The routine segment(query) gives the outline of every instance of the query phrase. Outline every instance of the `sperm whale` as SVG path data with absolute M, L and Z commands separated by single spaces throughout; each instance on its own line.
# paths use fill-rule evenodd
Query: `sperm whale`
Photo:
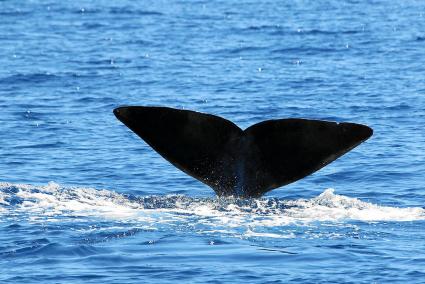
M 373 135 L 373 131 L 369 126 L 353 123 L 340 123 L 327 121 L 293 118 L 262 121 L 243 130 L 232 122 L 221 117 L 209 114 L 166 107 L 123 106 L 114 109 L 115 116 L 163 157 L 180 170 L 211 187 L 220 196 L 259 197 L 269 191 L 301 179 L 317 171 L 351 150 Z

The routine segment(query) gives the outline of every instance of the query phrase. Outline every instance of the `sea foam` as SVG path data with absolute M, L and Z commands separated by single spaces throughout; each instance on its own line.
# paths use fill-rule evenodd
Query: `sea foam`
M 418 207 L 410 207 L 406 208 L 383 206 L 367 202 L 354 198 L 336 194 L 334 189 L 327 189 L 316 197 L 309 199 L 288 200 L 273 198 L 249 199 L 245 200 L 236 198 L 199 198 L 180 195 L 152 196 L 141 197 L 124 195 L 113 191 L 78 187 L 64 187 L 51 181 L 48 185 L 36 186 L 22 184 L 0 183 L 0 214 L 7 214 L 13 212 L 28 212 L 34 217 L 50 216 L 53 221 L 55 216 L 67 217 L 92 217 L 146 221 L 170 222 L 195 217 L 213 222 L 218 222 L 222 225 L 237 226 L 244 222 L 248 222 L 253 225 L 272 226 L 320 221 L 337 222 L 353 220 L 362 221 L 412 221 L 425 219 L 425 209 Z

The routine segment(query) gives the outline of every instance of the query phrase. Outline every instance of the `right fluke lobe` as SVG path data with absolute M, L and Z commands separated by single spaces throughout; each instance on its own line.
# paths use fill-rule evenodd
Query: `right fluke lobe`
M 257 197 L 273 189 L 290 183 L 300 179 L 318 170 L 352 149 L 370 137 L 373 133 L 372 129 L 364 125 L 349 123 L 339 123 L 324 121 L 301 119 L 286 119 L 263 121 L 248 128 L 244 131 L 230 121 L 217 116 L 192 111 L 161 107 L 128 106 L 115 109 L 114 113 L 118 119 L 149 144 L 153 149 L 179 169 L 213 188 L 218 195 L 232 195 L 246 197 Z

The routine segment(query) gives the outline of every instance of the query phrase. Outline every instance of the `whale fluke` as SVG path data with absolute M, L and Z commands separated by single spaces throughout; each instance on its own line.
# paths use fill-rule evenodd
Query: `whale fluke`
M 326 121 L 302 119 L 283 119 L 263 121 L 243 130 L 229 120 L 213 115 L 192 111 L 161 107 L 127 106 L 114 109 L 114 113 L 117 118 L 139 136 L 165 159 L 184 172 L 209 186 L 220 196 L 258 197 L 273 189 L 292 183 L 322 168 L 366 140 L 373 134 L 373 130 L 365 125 L 350 123 L 339 123 Z

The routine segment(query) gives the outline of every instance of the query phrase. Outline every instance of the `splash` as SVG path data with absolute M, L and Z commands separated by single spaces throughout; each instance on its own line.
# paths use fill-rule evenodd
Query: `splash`
M 167 223 L 197 218 L 197 222 L 206 225 L 220 225 L 230 227 L 236 227 L 243 223 L 262 227 L 315 222 L 341 222 L 350 220 L 365 221 L 406 221 L 425 220 L 425 210 L 419 207 L 403 208 L 382 206 L 362 201 L 358 199 L 336 194 L 333 189 L 328 189 L 315 198 L 310 199 L 288 200 L 275 198 L 249 199 L 223 198 L 198 198 L 176 195 L 140 197 L 120 194 L 113 191 L 74 187 L 64 187 L 56 183 L 51 182 L 43 186 L 38 186 L 4 183 L 0 183 L 0 214 L 5 215 L 13 213 L 24 213 L 32 218 L 49 217 L 52 221 L 57 217 L 91 217 L 140 221 L 146 222 Z

